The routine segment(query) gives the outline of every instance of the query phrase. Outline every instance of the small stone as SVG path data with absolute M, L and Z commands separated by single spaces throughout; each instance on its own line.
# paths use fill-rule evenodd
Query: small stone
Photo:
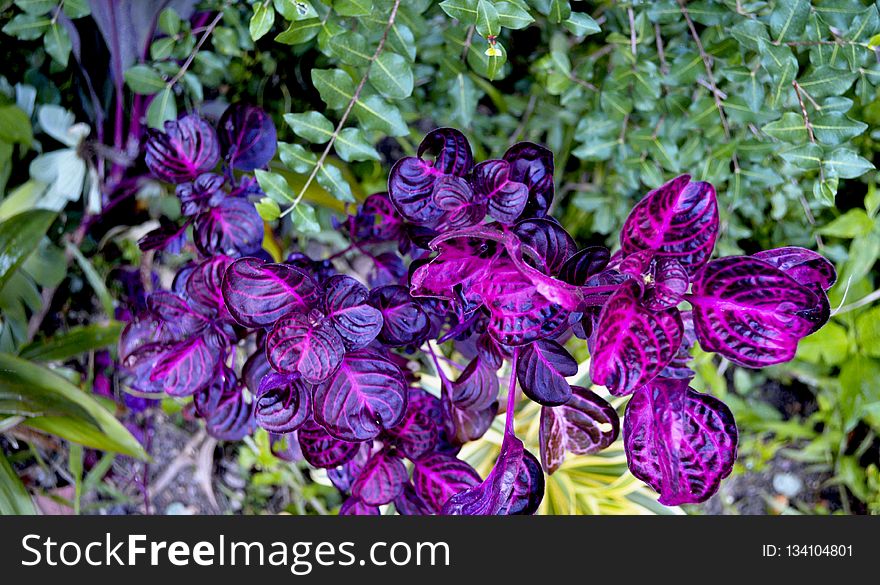
M 792 498 L 799 494 L 803 488 L 803 483 L 801 479 L 795 475 L 790 473 L 778 473 L 774 475 L 772 483 L 775 491 L 789 498 Z

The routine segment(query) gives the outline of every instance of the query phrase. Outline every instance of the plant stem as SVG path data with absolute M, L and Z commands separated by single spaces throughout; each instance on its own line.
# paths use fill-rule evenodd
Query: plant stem
M 511 362 L 511 366 L 510 379 L 508 388 L 507 407 L 505 426 L 505 433 L 514 435 L 514 413 L 516 405 L 517 391 L 516 383 L 517 383 L 516 373 L 519 354 L 519 349 L 514 347 Z

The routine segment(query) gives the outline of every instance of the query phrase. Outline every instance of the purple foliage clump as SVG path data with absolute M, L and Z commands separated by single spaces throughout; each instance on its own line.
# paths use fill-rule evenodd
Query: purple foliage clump
M 566 453 L 595 454 L 617 440 L 621 427 L 630 471 L 658 491 L 662 504 L 673 505 L 705 501 L 731 471 L 736 456 L 737 432 L 731 411 L 719 400 L 691 389 L 690 351 L 697 344 L 745 367 L 763 367 L 792 359 L 800 339 L 820 328 L 830 315 L 826 293 L 836 278 L 832 264 L 812 251 L 792 247 L 712 260 L 719 229 L 718 205 L 713 185 L 680 175 L 637 202 L 621 231 L 619 252 L 600 246 L 581 247 L 549 213 L 554 196 L 552 153 L 539 145 L 520 142 L 498 159 L 476 163 L 464 134 L 444 127 L 427 134 L 414 157 L 401 158 L 390 171 L 387 192 L 371 195 L 338 228 L 352 243 L 346 252 L 372 263 L 366 283 L 336 271 L 336 264 L 297 253 L 278 263 L 258 253 L 263 227 L 246 197 L 256 189 L 247 174 L 236 182 L 230 170 L 249 171 L 267 164 L 274 153 L 275 130 L 267 116 L 254 108 L 235 106 L 221 118 L 219 133 L 201 119 L 188 115 L 149 137 L 146 162 L 157 177 L 175 184 L 202 259 L 181 269 L 171 290 L 150 293 L 143 313 L 126 327 L 119 353 L 137 391 L 193 398 L 192 407 L 214 437 L 234 441 L 261 427 L 269 432 L 281 458 L 300 458 L 321 469 L 346 497 L 339 514 L 376 514 L 389 503 L 401 514 L 534 514 L 544 494 L 544 477 L 561 467 Z M 457 455 L 463 444 L 482 437 L 499 411 L 500 371 L 509 362 L 506 421 L 500 455 L 485 479 Z M 564 345 L 581 342 L 590 349 L 590 380 L 616 396 L 630 396 L 622 424 L 615 408 L 591 389 L 568 384 L 579 366 Z M 540 460 L 515 435 L 514 418 L 519 389 L 540 406 Z M 436 344 L 449 344 L 468 360 L 453 381 L 441 369 Z M 419 370 L 432 365 L 442 384 L 437 396 L 419 384 Z M 181 226 L 162 226 L 173 237 L 180 237 Z M 226 171 L 212 173 L 221 160 Z

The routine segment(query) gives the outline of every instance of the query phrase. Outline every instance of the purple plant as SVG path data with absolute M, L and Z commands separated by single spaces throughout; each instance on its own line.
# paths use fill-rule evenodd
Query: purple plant
M 281 263 L 265 262 L 242 244 L 247 221 L 235 220 L 237 230 L 218 228 L 215 237 L 202 236 L 199 219 L 249 190 L 242 178 L 228 195 L 221 190 L 233 177 L 208 174 L 219 160 L 244 171 L 266 164 L 271 153 L 256 137 L 269 135 L 265 117 L 246 109 L 223 115 L 220 154 L 212 127 L 187 116 L 156 137 L 148 161 L 156 175 L 183 183 L 178 189 L 185 214 L 195 218 L 197 249 L 207 258 L 180 270 L 172 291 L 151 294 L 148 312 L 125 330 L 119 350 L 138 390 L 193 397 L 193 409 L 214 436 L 236 440 L 259 426 L 294 443 L 278 456 L 303 458 L 314 467 L 327 469 L 329 478 L 346 497 L 339 514 L 379 514 L 379 506 L 392 503 L 400 514 L 532 514 L 543 498 L 544 474 L 558 469 L 567 453 L 592 454 L 615 442 L 622 425 L 613 406 L 590 390 L 567 383 L 579 368 L 564 346 L 572 333 L 590 347 L 590 379 L 616 396 L 631 395 L 624 417 L 623 434 L 630 470 L 660 493 L 660 502 L 670 505 L 705 501 L 733 467 L 738 436 L 730 410 L 720 401 L 691 389 L 690 351 L 695 343 L 745 367 L 762 367 L 791 359 L 801 338 L 817 330 L 829 317 L 826 292 L 836 279 L 831 263 L 807 249 L 787 248 L 710 261 L 720 225 L 714 187 L 682 175 L 651 192 L 634 207 L 621 232 L 619 253 L 597 246 L 581 248 L 548 213 L 553 199 L 553 154 L 537 144 L 518 143 L 500 159 L 475 164 L 469 143 L 459 131 L 443 128 L 429 133 L 414 156 L 397 161 L 390 174 L 387 193 L 372 194 L 340 227 L 352 244 L 326 261 L 296 253 Z M 485 480 L 456 455 L 463 444 L 482 437 L 499 411 L 499 370 L 509 361 L 505 435 L 496 465 Z M 514 421 L 519 389 L 541 406 L 540 463 L 515 435 Z M 336 270 L 349 255 L 371 261 L 370 287 Z M 453 381 L 441 369 L 435 341 L 468 359 Z M 432 365 L 442 382 L 438 397 L 420 387 L 418 370 Z

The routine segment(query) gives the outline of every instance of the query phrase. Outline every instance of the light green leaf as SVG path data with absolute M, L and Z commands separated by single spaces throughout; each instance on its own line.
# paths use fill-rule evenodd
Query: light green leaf
M 414 83 L 414 78 L 412 70 L 407 60 L 400 55 L 386 50 L 381 53 L 371 66 L 369 77 L 370 83 L 383 96 L 392 99 L 405 99 L 412 94 Z
M 39 243 L 56 217 L 56 213 L 46 210 L 37 209 L 24 212 L 11 217 L 0 224 L 0 291 L 11 276 L 38 247 Z
M 335 0 L 333 4 L 334 11 L 341 16 L 352 16 L 350 17 L 367 16 L 373 11 L 373 0 Z
M 880 357 L 880 307 L 875 306 L 862 314 L 856 320 L 855 327 L 859 348 L 865 354 L 874 357 Z
M 318 14 L 309 2 L 305 0 L 273 0 L 276 11 L 286 19 L 292 21 L 312 18 L 316 18 Z
M 379 154 L 366 138 L 363 132 L 357 128 L 344 128 L 339 134 L 334 144 L 336 152 L 341 159 L 347 162 L 371 160 L 380 160 Z
M 43 15 L 47 14 L 58 5 L 56 0 L 15 0 L 14 4 L 23 10 L 25 13 L 33 15 Z
M 867 128 L 867 124 L 859 121 L 852 120 L 842 113 L 835 113 L 837 112 L 818 116 L 811 120 L 811 123 L 817 140 L 823 143 L 831 145 L 837 145 L 863 133 Z
M 490 0 L 478 0 L 477 9 L 476 30 L 478 34 L 485 38 L 497 36 L 500 32 L 500 24 L 498 12 Z
M 872 230 L 874 223 L 864 210 L 859 208 L 854 208 L 822 227 L 817 231 L 823 235 L 850 239 L 867 234 Z
M 277 203 L 289 203 L 295 200 L 295 196 L 285 178 L 279 174 L 259 169 L 254 170 L 259 186 L 267 196 Z
M 43 15 L 35 15 L 24 13 L 17 15 L 2 28 L 2 32 L 21 40 L 35 40 L 41 37 L 46 29 L 52 24 L 52 19 Z
M 845 179 L 851 179 L 859 177 L 869 171 L 874 169 L 874 165 L 869 161 L 860 156 L 854 151 L 847 147 L 839 147 L 823 160 L 827 172 L 834 176 Z
M 32 142 L 33 138 L 31 123 L 27 114 L 20 108 L 15 105 L 6 105 L 0 106 L 0 141 L 11 143 L 23 144 L 29 147 Z
M 87 0 L 65 0 L 63 4 L 63 11 L 69 18 L 74 19 L 82 18 L 91 14 L 90 7 Z
M 164 122 L 177 119 L 177 108 L 174 93 L 172 89 L 167 87 L 154 97 L 147 111 L 147 122 L 149 127 L 162 130 L 164 126 Z
M 478 0 L 445 0 L 439 4 L 440 8 L 451 17 L 460 21 L 466 24 L 475 24 L 477 16 L 477 8 Z
M 284 120 L 293 131 L 299 136 L 313 143 L 322 144 L 327 142 L 333 134 L 334 127 L 333 123 L 322 114 L 315 111 L 301 113 L 290 113 L 284 115 Z
M 311 73 L 312 81 L 321 98 L 330 108 L 337 109 L 345 107 L 348 103 L 353 95 L 355 90 L 355 84 L 350 75 L 344 71 L 337 69 L 328 70 L 324 69 L 314 69 Z
M 0 515 L 35 515 L 37 512 L 30 495 L 13 468 L 5 457 L 4 453 L 0 449 Z
M 181 20 L 179 16 L 173 8 L 164 8 L 160 14 L 158 21 L 159 29 L 167 35 L 172 37 L 177 35 L 181 29 Z
M 314 153 L 305 150 L 301 145 L 279 142 L 278 148 L 280 157 L 283 163 L 287 168 L 296 173 L 303 174 L 310 172 L 316 163 L 317 159 Z M 270 196 L 272 194 L 267 192 Z
M 291 214 L 291 220 L 293 225 L 299 232 L 304 234 L 319 233 L 321 228 L 316 216 L 314 208 L 304 202 L 300 202 L 293 210 Z
M 66 361 L 84 353 L 116 344 L 123 325 L 117 321 L 74 327 L 67 331 L 45 339 L 35 340 L 20 350 L 19 356 L 25 359 L 42 362 L 55 361 Z
M 323 26 L 321 19 L 317 18 L 309 18 L 311 19 L 293 21 L 287 29 L 275 37 L 275 41 L 285 44 L 292 45 L 301 44 L 310 41 L 319 33 Z
M 340 169 L 325 162 L 320 168 L 316 176 L 317 183 L 325 189 L 331 195 L 341 201 L 353 203 L 355 200 L 350 186 L 341 173 Z
M 257 41 L 268 33 L 274 24 L 275 16 L 275 8 L 267 2 L 257 4 L 253 14 L 249 22 L 249 33 L 253 41 Z
M 778 0 L 769 18 L 769 25 L 775 42 L 795 40 L 803 34 L 810 11 L 810 0 Z
M 797 348 L 797 358 L 815 364 L 822 363 L 832 366 L 841 364 L 847 358 L 849 351 L 849 342 L 846 329 L 834 321 L 829 321 L 817 332 L 801 340 Z
M 66 28 L 56 22 L 51 24 L 44 37 L 44 46 L 46 51 L 57 63 L 63 67 L 67 67 L 70 53 L 72 49 L 72 43 Z
M 597 22 L 589 15 L 585 13 L 576 12 L 572 12 L 568 19 L 564 21 L 563 26 L 576 36 L 582 37 L 598 33 L 601 29 Z M 502 25 L 505 26 L 502 18 Z
M 794 144 L 806 142 L 809 138 L 809 134 L 802 115 L 792 112 L 785 112 L 781 119 L 764 125 L 761 129 L 767 135 L 782 141 Z
M 255 204 L 255 206 L 261 218 L 266 221 L 274 221 L 280 217 L 281 211 L 278 203 L 276 200 L 269 197 L 263 197 L 260 201 Z
M 124 76 L 126 83 L 132 91 L 139 94 L 146 95 L 153 95 L 163 90 L 166 86 L 165 80 L 160 73 L 150 66 L 145 64 L 138 64 L 125 71 Z

